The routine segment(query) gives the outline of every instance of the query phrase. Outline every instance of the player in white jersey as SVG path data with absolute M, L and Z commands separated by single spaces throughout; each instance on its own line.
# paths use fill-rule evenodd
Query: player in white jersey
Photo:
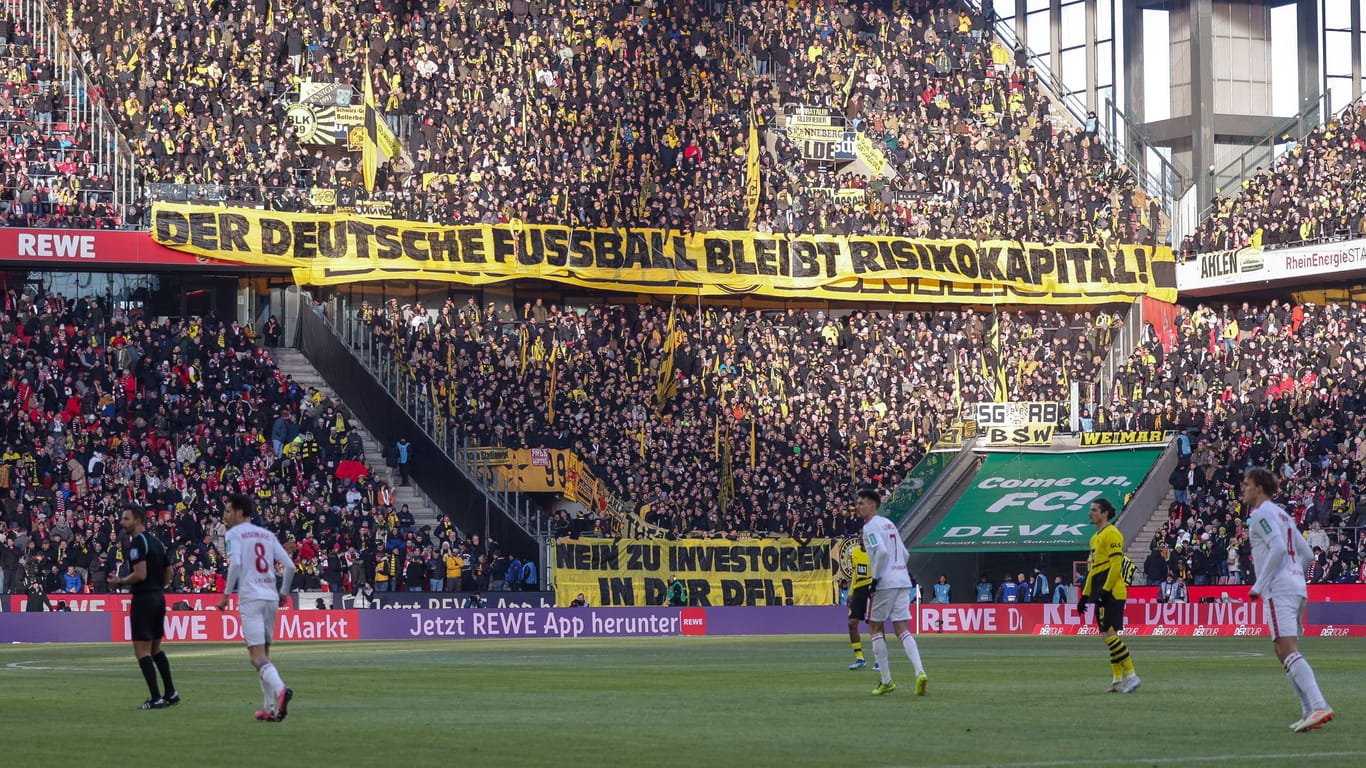
M 257 669 L 265 703 L 255 714 L 257 720 L 272 722 L 284 721 L 294 692 L 283 682 L 268 655 L 275 626 L 278 607 L 287 607 L 290 587 L 296 569 L 292 560 L 273 533 L 250 522 L 255 513 L 254 501 L 245 494 L 232 493 L 225 501 L 224 522 L 228 529 L 226 538 L 229 569 L 223 596 L 218 605 L 219 610 L 226 609 L 231 594 L 236 590 L 239 597 L 239 614 L 244 637 L 253 666 Z M 283 583 L 276 589 L 276 566 L 283 570 Z
M 910 602 L 910 589 L 912 582 L 907 566 L 907 551 L 896 527 L 890 520 L 877 514 L 881 501 L 880 493 L 873 490 L 861 490 L 858 495 L 857 514 L 863 521 L 862 537 L 864 549 L 867 553 L 872 580 L 867 621 L 872 637 L 872 646 L 882 683 L 872 691 L 873 695 L 882 695 L 892 692 L 896 686 L 892 681 L 884 632 L 884 623 L 890 620 L 916 673 L 916 695 L 925 695 L 928 679 L 922 664 L 917 643 L 908 626 L 911 617 Z
M 1264 614 L 1273 638 L 1275 650 L 1302 705 L 1302 718 L 1290 726 L 1295 732 L 1306 732 L 1320 727 L 1334 718 L 1335 714 L 1325 701 L 1310 665 L 1296 649 L 1307 598 L 1305 572 L 1313 557 L 1312 551 L 1287 512 L 1271 500 L 1278 491 L 1278 481 L 1274 474 L 1265 468 L 1253 468 L 1246 475 L 1242 486 L 1245 508 L 1251 510 L 1248 527 L 1257 579 L 1249 594 L 1251 599 L 1264 598 Z

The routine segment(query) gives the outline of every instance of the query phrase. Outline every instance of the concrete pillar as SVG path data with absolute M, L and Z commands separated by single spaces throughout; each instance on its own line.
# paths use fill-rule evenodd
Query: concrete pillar
M 1096 41 L 1098 37 L 1097 22 L 1097 0 L 1085 0 L 1084 7 L 1086 35 L 1085 39 L 1086 95 L 1087 109 L 1101 115 L 1101 106 L 1098 102 L 1098 95 L 1097 82 L 1099 73 L 1098 69 Z
M 1062 46 L 1061 39 L 1061 0 L 1050 0 L 1048 14 L 1050 33 L 1050 68 L 1057 78 L 1059 82 L 1063 82 L 1062 71 L 1061 50 Z
M 1125 21 L 1123 25 L 1123 48 L 1126 65 L 1122 67 L 1124 80 L 1123 104 L 1118 105 L 1133 125 L 1142 126 L 1146 121 L 1146 103 L 1142 62 L 1146 57 L 1144 33 L 1142 21 L 1142 11 L 1137 0 L 1122 0 L 1120 12 Z M 1125 137 L 1131 158 L 1141 158 L 1141 168 L 1134 169 L 1137 174 L 1146 169 L 1146 154 L 1138 137 L 1126 132 Z M 1163 58 L 1169 58 L 1168 51 L 1160 51 Z
M 1213 47 L 1213 23 L 1212 0 L 1191 0 L 1188 7 L 1191 35 L 1190 58 L 1191 70 L 1192 166 L 1195 177 L 1199 204 L 1204 207 L 1213 197 L 1215 188 L 1213 174 L 1209 171 L 1215 160 L 1213 92 L 1214 80 Z
M 1300 52 L 1299 71 L 1299 107 L 1301 111 L 1318 101 L 1322 94 L 1322 80 L 1318 54 L 1322 39 L 1319 15 L 1319 0 L 1297 0 L 1297 48 Z M 1300 135 L 1305 133 L 1314 126 L 1312 120 L 1305 120 L 1300 127 Z M 1330 105 L 1334 108 L 1342 105 Z

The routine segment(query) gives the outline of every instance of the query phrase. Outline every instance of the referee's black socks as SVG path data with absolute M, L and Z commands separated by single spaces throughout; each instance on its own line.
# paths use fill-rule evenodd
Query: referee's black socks
M 155 701 L 161 697 L 158 687 L 156 666 L 151 656 L 143 656 L 138 659 L 139 666 L 143 675 L 149 691 L 151 700 Z
M 160 674 L 161 679 L 166 698 L 170 698 L 176 693 L 176 689 L 173 683 L 168 659 L 164 651 L 159 650 L 151 658 Z

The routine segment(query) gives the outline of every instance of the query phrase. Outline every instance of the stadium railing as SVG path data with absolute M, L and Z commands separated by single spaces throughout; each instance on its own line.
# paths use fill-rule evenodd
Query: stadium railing
M 374 343 L 372 334 L 346 296 L 334 296 L 330 303 L 330 311 L 317 314 L 356 361 L 399 405 L 455 466 L 465 479 L 483 491 L 491 503 L 530 536 L 543 540 L 550 532 L 548 517 L 540 512 L 533 502 L 505 483 L 500 486 L 494 482 L 491 474 L 482 472 L 469 461 L 471 442 L 439 405 L 433 393 L 421 391 L 405 362 Z

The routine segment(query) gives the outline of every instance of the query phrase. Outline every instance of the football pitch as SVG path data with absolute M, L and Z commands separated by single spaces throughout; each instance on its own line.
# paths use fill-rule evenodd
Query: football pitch
M 280 645 L 273 655 L 287 683 L 298 692 L 286 722 L 275 724 L 252 719 L 262 695 L 241 645 L 168 645 L 183 704 L 161 712 L 135 709 L 147 693 L 127 645 L 17 645 L 0 647 L 0 731 L 5 765 L 35 767 L 87 764 L 93 757 L 117 765 L 267 766 L 284 765 L 732 766 L 995 766 L 999 768 L 1122 766 L 1366 765 L 1366 743 L 1359 729 L 1366 706 L 1361 673 L 1366 640 L 1309 638 L 1301 646 L 1340 717 L 1321 731 L 1293 735 L 1286 726 L 1300 716 L 1298 705 L 1267 639 L 1130 638 L 1130 645 L 1144 685 L 1135 695 L 1110 694 L 1106 649 L 1098 638 L 923 636 L 919 642 L 930 677 L 929 696 L 916 698 L 909 662 L 893 643 L 892 667 L 900 687 L 890 696 L 872 697 L 877 674 L 870 669 L 850 673 L 847 639 L 828 637 L 382 642 Z

